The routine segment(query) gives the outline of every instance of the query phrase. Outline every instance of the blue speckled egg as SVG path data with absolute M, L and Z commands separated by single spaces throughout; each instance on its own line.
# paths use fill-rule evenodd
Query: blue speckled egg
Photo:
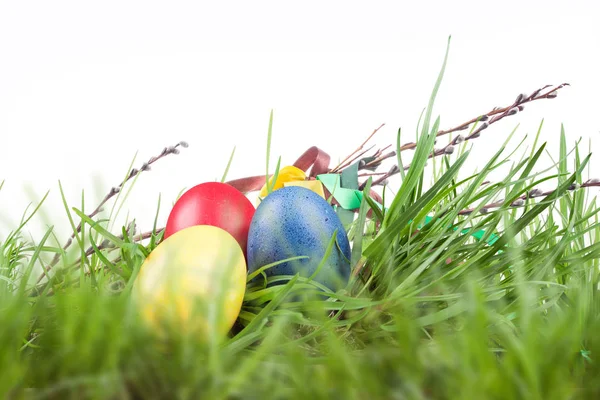
M 337 245 L 334 246 L 330 255 L 314 280 L 335 291 L 347 284 L 350 274 L 350 261 L 351 254 L 350 245 L 343 225 L 331 205 L 315 192 L 300 186 L 290 186 L 273 191 L 258 206 L 250 224 L 247 244 L 248 270 L 251 273 L 268 264 L 297 256 L 308 256 L 308 258 L 290 261 L 269 268 L 264 272 L 267 276 L 299 274 L 304 277 L 309 277 L 314 273 L 325 254 L 329 242 L 337 228 Z

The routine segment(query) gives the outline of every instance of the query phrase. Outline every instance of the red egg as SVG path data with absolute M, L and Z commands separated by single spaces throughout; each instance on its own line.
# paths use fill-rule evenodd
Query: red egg
M 176 232 L 188 227 L 198 225 L 210 225 L 221 228 L 231 234 L 237 240 L 245 255 L 246 251 L 249 227 L 256 208 L 245 195 L 230 185 L 218 182 L 207 182 L 198 185 L 185 192 L 175 204 L 168 218 L 164 235 L 165 239 Z

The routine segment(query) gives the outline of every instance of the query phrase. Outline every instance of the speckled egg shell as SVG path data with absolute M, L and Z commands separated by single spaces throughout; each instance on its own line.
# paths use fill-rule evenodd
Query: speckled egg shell
M 265 271 L 266 276 L 285 275 L 294 275 L 299 272 L 300 276 L 309 277 L 314 273 L 325 254 L 329 241 L 337 228 L 337 242 L 325 264 L 314 280 L 334 290 L 344 286 L 348 281 L 350 273 L 350 260 L 351 254 L 350 245 L 342 223 L 330 204 L 317 194 L 305 187 L 291 186 L 279 189 L 269 194 L 257 208 L 250 225 L 247 244 L 248 269 L 250 273 L 268 264 L 297 256 L 309 256 L 304 259 L 289 261 L 270 268 Z

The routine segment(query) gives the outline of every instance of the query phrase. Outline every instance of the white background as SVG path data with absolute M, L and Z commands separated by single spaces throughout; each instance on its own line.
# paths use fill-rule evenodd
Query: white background
M 474 141 L 469 173 L 488 159 L 519 122 L 511 149 L 526 135 L 530 146 L 541 120 L 545 118 L 542 139 L 556 159 L 561 122 L 565 124 L 570 147 L 581 137 L 585 154 L 591 138 L 596 153 L 591 168 L 599 166 L 600 98 L 600 30 L 598 1 L 577 2 L 527 1 L 482 2 L 478 1 L 362 1 L 194 1 L 102 1 L 0 1 L 0 180 L 7 180 L 0 194 L 0 240 L 16 225 L 29 201 L 35 203 L 50 189 L 49 199 L 29 230 L 38 238 L 47 218 L 63 236 L 69 226 L 60 201 L 59 178 L 71 205 L 79 206 L 82 189 L 86 194 L 86 211 L 90 211 L 111 187 L 119 183 L 137 152 L 136 165 L 183 139 L 191 147 L 156 164 L 152 171 L 141 176 L 123 211 L 137 218 L 143 230 L 150 229 L 160 192 L 164 201 L 158 224 L 164 224 L 173 200 L 182 189 L 209 180 L 220 179 L 233 146 L 238 146 L 229 178 L 265 173 L 265 146 L 269 111 L 275 109 L 271 167 L 281 155 L 283 165 L 290 164 L 307 148 L 315 144 L 331 154 L 333 163 L 353 150 L 376 126 L 386 124 L 373 142 L 382 146 L 394 144 L 398 127 L 402 127 L 406 141 L 412 141 L 419 115 L 427 101 L 443 60 L 448 36 L 452 36 L 448 65 L 435 110 L 446 129 L 499 106 L 509 105 L 520 92 L 529 93 L 546 84 L 571 83 L 554 99 L 531 103 L 521 114 L 497 123 Z

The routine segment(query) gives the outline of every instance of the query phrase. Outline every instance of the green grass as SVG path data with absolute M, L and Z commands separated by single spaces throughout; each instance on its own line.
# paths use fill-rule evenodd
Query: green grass
M 66 238 L 57 238 L 50 229 L 37 243 L 23 237 L 22 232 L 38 209 L 25 213 L 21 224 L 0 243 L 0 397 L 52 399 L 80 398 L 283 399 L 296 398 L 395 399 L 600 399 L 600 301 L 598 281 L 600 258 L 598 207 L 589 190 L 574 187 L 584 183 L 591 155 L 581 155 L 579 145 L 568 152 L 566 133 L 562 130 L 560 151 L 552 168 L 540 171 L 536 167 L 547 148 L 536 139 L 535 148 L 511 165 L 509 160 L 522 148 L 522 142 L 509 152 L 512 136 L 476 174 L 467 174 L 462 166 L 471 154 L 466 141 L 455 154 L 443 156 L 431 172 L 425 167 L 441 119 L 432 120 L 432 107 L 444 73 L 445 60 L 424 117 L 410 170 L 401 173 L 402 186 L 387 209 L 367 218 L 367 211 L 376 205 L 368 197 L 368 184 L 359 214 L 348 232 L 354 250 L 352 255 L 353 277 L 346 288 L 335 293 L 304 277 L 280 276 L 248 285 L 244 305 L 235 326 L 225 340 L 193 337 L 176 330 L 163 338 L 143 324 L 129 295 L 138 270 L 163 235 L 155 225 L 151 237 L 139 242 L 125 225 L 115 233 L 110 228 L 123 203 L 114 202 L 109 219 L 87 217 L 83 195 L 80 206 L 69 205 L 63 195 L 65 216 L 75 231 L 78 222 L 83 228 L 67 251 L 62 251 Z M 552 193 L 526 200 L 522 207 L 510 207 L 511 202 L 537 187 Z M 490 173 L 503 170 L 504 180 L 482 185 Z M 482 214 L 482 207 L 502 197 L 505 204 Z M 483 229 L 487 234 L 480 241 L 469 234 Z M 47 269 L 49 277 L 38 282 L 38 275 Z M 267 141 L 270 148 L 272 122 L 271 113 Z M 459 213 L 468 207 L 475 211 L 467 215 Z M 60 261 L 50 268 L 56 254 Z M 491 233 L 498 239 L 488 244 Z M 265 286 L 278 280 L 283 285 Z

